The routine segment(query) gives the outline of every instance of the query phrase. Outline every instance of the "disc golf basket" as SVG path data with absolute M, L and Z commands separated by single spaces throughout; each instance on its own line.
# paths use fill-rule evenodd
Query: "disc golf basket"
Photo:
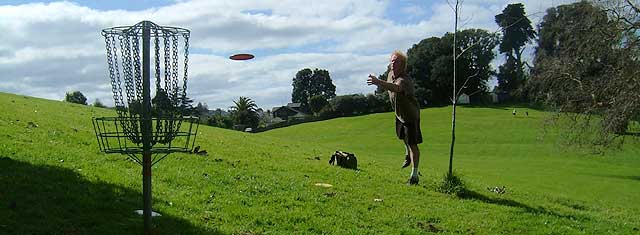
M 118 153 L 126 155 L 143 167 L 143 212 L 145 233 L 149 233 L 151 226 L 151 167 L 171 153 L 178 152 L 190 152 L 194 147 L 198 125 L 198 119 L 189 115 L 189 107 L 187 97 L 189 41 L 190 31 L 182 28 L 161 26 L 149 21 L 143 21 L 132 26 L 113 27 L 102 30 L 106 45 L 108 69 L 117 117 L 103 117 L 93 118 L 93 125 L 100 150 L 106 153 Z M 154 90 L 151 90 L 151 76 L 155 83 Z

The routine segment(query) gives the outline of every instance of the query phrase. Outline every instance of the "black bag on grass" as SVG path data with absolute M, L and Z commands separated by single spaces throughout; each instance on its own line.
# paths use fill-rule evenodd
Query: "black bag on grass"
M 342 151 L 336 151 L 331 157 L 330 161 L 329 162 L 330 165 L 337 165 L 344 168 L 353 169 L 357 169 L 357 159 L 354 154 Z

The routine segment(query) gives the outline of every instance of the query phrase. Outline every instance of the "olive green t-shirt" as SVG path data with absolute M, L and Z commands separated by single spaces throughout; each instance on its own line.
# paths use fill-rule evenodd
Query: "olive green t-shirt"
M 395 112 L 397 118 L 403 123 L 420 123 L 420 111 L 419 106 L 417 100 L 415 96 L 415 90 L 414 85 L 412 79 L 408 78 L 401 77 L 393 78 L 393 72 L 390 72 L 387 79 L 388 82 L 391 82 L 401 87 L 401 92 L 396 92 L 388 91 L 391 104 Z

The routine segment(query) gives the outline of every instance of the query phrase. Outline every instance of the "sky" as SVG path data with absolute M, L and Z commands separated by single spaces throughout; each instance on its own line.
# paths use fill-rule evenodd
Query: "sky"
M 265 110 L 291 102 L 292 80 L 297 71 L 305 68 L 329 70 L 338 95 L 358 93 L 364 94 L 373 93 L 375 88 L 366 84 L 367 75 L 384 73 L 391 52 L 397 50 L 406 51 L 421 40 L 453 31 L 453 12 L 446 0 L 233 0 L 226 1 L 200 0 L 176 0 L 46 1 L 27 1 L 5 0 L 0 2 L 0 60 L 0 92 L 4 92 L 62 101 L 66 92 L 81 91 L 91 104 L 97 99 L 109 106 L 114 106 L 106 58 L 105 42 L 100 33 L 102 29 L 118 26 L 130 26 L 147 19 L 159 25 L 185 28 L 191 30 L 188 78 L 188 97 L 207 104 L 210 109 L 220 108 L 226 110 L 241 96 L 249 97 L 261 108 Z M 464 0 L 461 11 L 461 28 L 481 28 L 493 32 L 499 31 L 493 17 L 511 3 L 522 2 L 531 21 L 536 25 L 540 22 L 547 8 L 572 2 L 572 0 Z M 253 60 L 243 61 L 228 60 L 229 56 L 238 53 L 250 53 L 256 56 Z M 491 63 L 495 69 L 505 60 L 501 54 Z

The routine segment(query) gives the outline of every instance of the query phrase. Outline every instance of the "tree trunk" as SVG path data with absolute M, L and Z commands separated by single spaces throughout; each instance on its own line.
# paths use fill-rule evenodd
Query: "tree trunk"
M 454 154 L 455 136 L 456 112 L 456 107 L 458 96 L 456 89 L 456 40 L 458 21 L 458 10 L 459 2 L 460 1 L 456 0 L 454 12 L 455 18 L 453 38 L 453 87 L 452 110 L 452 127 L 451 132 L 452 134 L 450 150 L 449 169 L 448 174 L 451 176 L 453 172 L 453 158 Z

